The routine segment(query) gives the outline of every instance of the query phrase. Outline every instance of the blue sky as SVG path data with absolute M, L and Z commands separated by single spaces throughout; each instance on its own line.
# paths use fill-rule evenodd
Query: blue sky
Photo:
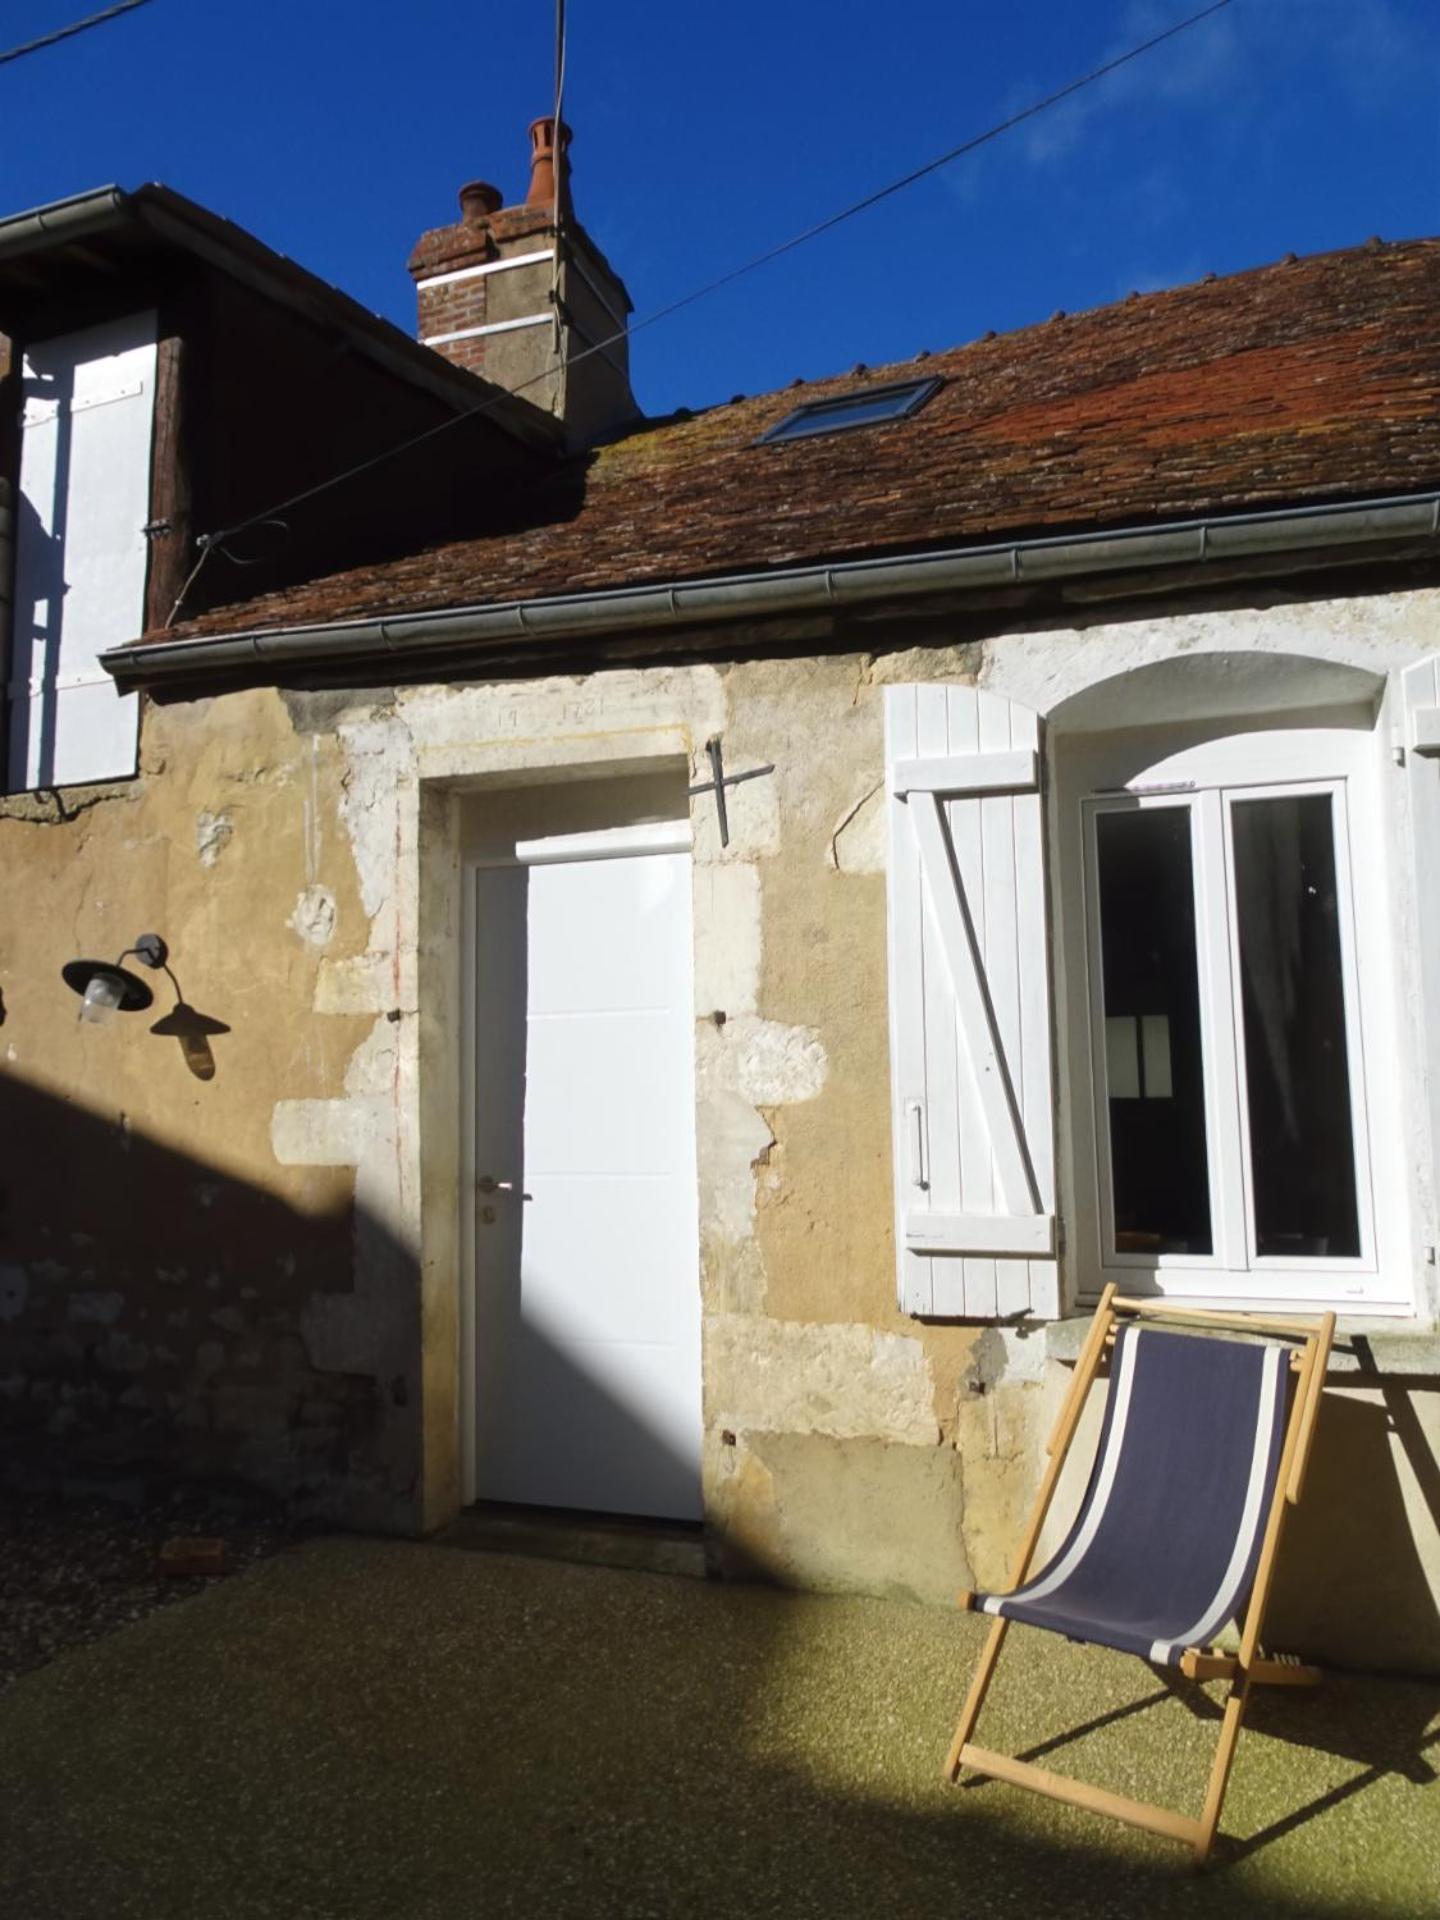
M 1042 118 L 634 341 L 635 387 L 648 411 L 706 403 L 868 363 L 876 365 L 1155 287 L 1366 239 L 1440 232 L 1440 7 L 1432 0 L 1236 0 L 1224 14 Z M 432 0 L 155 0 L 134 15 L 0 70 L 0 211 L 18 210 L 104 183 L 160 179 L 233 219 L 409 330 L 415 311 L 404 259 L 420 230 L 453 219 L 458 184 L 480 176 L 523 198 L 527 122 L 550 105 L 553 19 L 550 0 L 461 5 Z M 638 313 L 657 308 L 1194 9 L 1200 0 L 1014 0 L 1005 8 L 954 0 L 733 0 L 711 7 L 665 0 L 571 0 L 567 93 L 577 210 L 628 282 Z M 99 0 L 18 0 L 3 9 L 0 50 L 90 11 Z

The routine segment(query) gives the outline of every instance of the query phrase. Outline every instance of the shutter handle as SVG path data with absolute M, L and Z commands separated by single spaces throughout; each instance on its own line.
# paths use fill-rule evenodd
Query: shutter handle
M 929 1186 L 925 1156 L 925 1126 L 923 1102 L 911 1100 L 906 1107 L 911 1185 L 924 1191 Z

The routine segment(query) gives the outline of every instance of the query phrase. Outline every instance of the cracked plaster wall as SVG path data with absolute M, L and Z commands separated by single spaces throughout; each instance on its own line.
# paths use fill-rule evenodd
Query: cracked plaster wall
M 359 920 L 352 871 L 338 831 L 322 829 L 341 770 L 334 749 L 296 736 L 278 696 L 257 692 L 146 711 L 139 777 L 77 794 L 23 796 L 0 804 L 0 844 L 13 908 L 0 919 L 0 1115 L 7 1147 L 0 1175 L 0 1301 L 0 1417 L 7 1474 L 25 1484 L 132 1484 L 174 1471 L 242 1479 L 323 1510 L 376 1521 L 415 1472 L 395 1431 L 394 1374 L 336 1368 L 312 1341 L 316 1303 L 350 1295 L 353 1188 L 348 1170 L 317 1157 L 282 1166 L 271 1149 L 271 1116 L 281 1098 L 323 1100 L 342 1079 L 368 1023 L 311 1018 L 320 953 L 286 923 L 325 862 L 340 924 Z M 155 1009 L 86 1028 L 58 970 L 76 954 L 112 958 L 150 929 L 164 934 L 186 1002 L 228 1029 L 211 1036 L 214 1079 L 197 1079 L 175 1038 L 149 1031 L 175 1000 L 165 976 L 154 975 Z
M 1015 1330 L 917 1324 L 896 1309 L 891 1234 L 881 687 L 912 678 L 981 680 L 1048 709 L 1104 670 L 1216 645 L 1285 645 L 1393 665 L 1436 644 L 1434 595 L 1370 603 L 1080 629 L 887 655 L 630 670 L 502 687 L 415 688 L 381 696 L 245 693 L 146 711 L 141 779 L 102 791 L 66 820 L 41 797 L 0 812 L 0 850 L 30 909 L 0 929 L 4 1073 L 52 1115 L 84 1114 L 120 1142 L 106 1192 L 123 1206 L 126 1156 L 150 1154 L 170 1210 L 115 1245 L 113 1222 L 83 1202 L 72 1224 L 53 1178 L 29 1205 L 25 1152 L 16 1153 L 0 1235 L 0 1416 L 87 1461 L 105 1458 L 107 1436 L 255 1479 L 366 1524 L 411 1528 L 444 1520 L 457 1502 L 456 806 L 497 786 L 685 761 L 705 778 L 704 741 L 720 733 L 731 771 L 772 762 L 775 775 L 729 789 L 730 846 L 720 847 L 712 797 L 694 800 L 697 1112 L 705 1356 L 705 1492 L 718 1563 L 796 1582 L 947 1598 L 962 1584 L 1000 1582 L 1028 1507 L 1065 1370 Z M 177 1050 L 138 1023 L 80 1030 L 56 970 L 75 951 L 119 952 L 145 924 L 166 933 L 188 1000 L 226 1022 L 213 1083 L 192 1080 Z M 1420 1532 L 1423 1484 L 1404 1508 Z
M 721 1547 L 753 1529 L 735 1464 L 767 1446 L 771 1546 L 782 1578 L 835 1577 L 864 1524 L 817 1505 L 817 1461 L 864 1449 L 868 1479 L 932 1507 L 952 1365 L 969 1337 L 905 1324 L 893 1310 L 887 1205 L 882 861 L 864 826 L 879 767 L 879 704 L 851 661 L 624 672 L 510 688 L 423 688 L 375 698 L 246 693 L 146 710 L 141 779 L 109 789 L 69 820 L 33 800 L 0 820 L 0 843 L 37 903 L 31 921 L 4 929 L 7 1074 L 61 1118 L 68 1101 L 149 1157 L 147 1213 L 120 1253 L 103 1219 L 84 1258 L 64 1245 L 58 1197 L 46 1219 L 22 1205 L 1 1248 L 5 1334 L 18 1334 L 14 1414 L 77 1464 L 175 1459 L 252 1477 L 366 1523 L 408 1528 L 445 1518 L 457 1499 L 456 1113 L 443 1062 L 453 1058 L 454 1005 L 434 983 L 455 965 L 454 799 L 463 791 L 574 772 L 686 762 L 703 776 L 705 739 L 722 734 L 730 768 L 771 760 L 777 774 L 730 789 L 730 847 L 719 846 L 713 799 L 695 803 L 697 1075 L 710 1500 Z M 213 1040 L 217 1076 L 203 1085 L 142 1021 L 81 1030 L 55 970 L 72 952 L 119 952 L 145 924 L 166 934 L 188 999 L 231 1029 Z M 953 1526 L 914 1528 L 908 1560 L 883 1583 L 939 1594 L 963 1571 Z M 786 1434 L 816 1443 L 791 1473 L 774 1450 Z M 65 1388 L 82 1414 L 68 1430 L 45 1397 Z M 771 1407 L 739 1392 L 747 1377 L 775 1382 Z
M 399 955 L 399 1005 L 408 1019 L 411 950 L 452 907 L 453 863 L 437 861 L 438 885 L 421 884 L 415 825 L 423 793 L 472 793 L 536 777 L 634 769 L 683 757 L 702 779 L 705 739 L 721 733 L 731 769 L 770 761 L 776 774 L 729 790 L 730 846 L 720 846 L 712 798 L 694 804 L 697 1098 L 705 1364 L 707 1496 L 723 1561 L 732 1539 L 753 1559 L 753 1527 L 738 1466 L 761 1435 L 799 1434 L 827 1443 L 865 1440 L 902 1507 L 906 1485 L 933 1507 L 934 1473 L 920 1462 L 942 1445 L 931 1350 L 964 1345 L 942 1330 L 925 1335 L 893 1312 L 886 1208 L 871 1201 L 889 1181 L 884 1075 L 883 878 L 872 856 L 851 874 L 831 855 L 837 827 L 875 785 L 879 704 L 860 693 L 851 661 L 608 673 L 589 682 L 402 692 L 383 713 L 339 717 L 337 733 L 345 761 L 343 814 L 370 923 L 366 953 L 337 960 L 346 981 L 378 979 L 384 955 Z M 277 1110 L 280 1151 L 348 1155 L 367 1211 L 390 1213 L 432 1282 L 423 1312 L 440 1313 L 455 1276 L 425 1250 L 445 1221 L 417 1188 L 422 1169 L 455 1160 L 451 1090 L 417 1087 L 412 1059 L 400 1072 L 388 1110 L 355 1085 L 321 1109 Z M 771 1572 L 798 1579 L 845 1562 L 844 1536 L 858 1541 L 865 1522 L 822 1512 L 781 1475 L 788 1525 L 767 1546 Z M 950 1527 L 914 1530 L 908 1562 L 888 1571 L 886 1588 L 948 1593 L 961 1564 Z M 427 1481 L 451 1486 L 455 1408 L 440 1383 L 426 1415 Z M 854 1198 L 836 1207 L 834 1167 L 855 1161 Z M 790 895 L 806 892 L 812 919 L 786 918 Z M 842 931 L 822 953 L 832 917 Z

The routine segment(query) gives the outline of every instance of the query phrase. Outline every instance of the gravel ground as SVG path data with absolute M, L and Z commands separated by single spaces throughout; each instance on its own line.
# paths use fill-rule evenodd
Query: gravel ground
M 1435 1920 L 1440 1872 L 1440 1689 L 1334 1675 L 1318 1693 L 1276 1690 L 1258 1701 L 1242 1741 L 1215 1865 L 1196 1876 L 1176 1846 L 993 1783 L 945 1788 L 939 1766 L 985 1627 L 971 1615 L 873 1600 L 805 1595 L 387 1541 L 334 1537 L 285 1553 L 26 1676 L 0 1700 L 0 1912 L 6 1920 L 743 1920 L 885 1920 L 897 1915 L 1033 1920 Z M 1219 1692 L 1169 1683 L 1134 1660 L 1016 1629 L 980 1737 L 1127 1794 L 1198 1808 L 1216 1732 Z
M 0 1695 L 23 1674 L 45 1665 L 69 1649 L 90 1643 L 157 1610 L 186 1599 L 213 1582 L 213 1577 L 162 1575 L 157 1564 L 161 1544 L 176 1536 L 223 1538 L 226 1544 L 226 1578 L 295 1541 L 296 1531 L 282 1517 L 258 1508 L 252 1500 L 186 1490 L 136 1509 L 98 1498 L 79 1503 L 0 1494 Z

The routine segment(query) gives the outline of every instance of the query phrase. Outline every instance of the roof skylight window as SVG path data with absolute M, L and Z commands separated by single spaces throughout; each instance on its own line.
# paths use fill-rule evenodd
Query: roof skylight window
M 938 377 L 930 377 L 920 380 L 899 382 L 803 404 L 759 437 L 761 444 L 793 440 L 870 426 L 906 418 L 917 411 L 942 384 Z

